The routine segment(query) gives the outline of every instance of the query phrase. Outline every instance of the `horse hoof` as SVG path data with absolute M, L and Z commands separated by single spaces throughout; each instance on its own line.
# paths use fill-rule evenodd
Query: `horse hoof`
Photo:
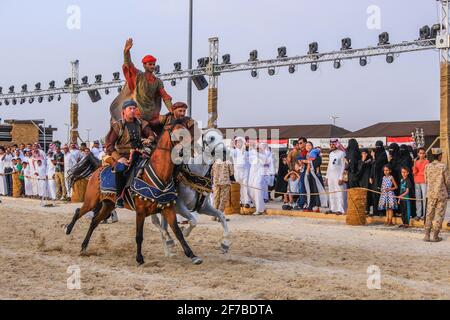
M 145 262 L 143 257 L 137 257 L 136 260 L 138 264 L 139 265 L 143 265 Z
M 201 258 L 197 257 L 193 257 L 195 258 L 192 258 L 192 263 L 195 265 L 199 265 L 203 262 Z
M 80 253 L 80 256 L 85 257 L 89 256 L 88 255 L 87 250 L 86 249 L 82 249 Z
M 71 234 L 70 233 L 69 228 L 68 230 L 68 225 L 67 224 L 63 226 L 64 233 L 67 235 Z
M 167 246 L 170 247 L 174 247 L 175 245 L 175 243 L 173 239 L 169 240 L 167 240 L 166 243 Z
M 230 246 L 223 243 L 221 243 L 221 247 L 220 248 L 222 252 L 223 253 L 227 253 L 229 250 Z

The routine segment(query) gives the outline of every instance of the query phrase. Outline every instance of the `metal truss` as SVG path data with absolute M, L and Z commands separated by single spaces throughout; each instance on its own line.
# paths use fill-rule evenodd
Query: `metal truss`
M 204 68 L 190 69 L 157 75 L 161 80 L 166 81 L 179 80 L 195 76 L 208 76 L 217 80 L 218 75 L 225 73 L 282 67 L 294 65 L 316 64 L 328 62 L 357 59 L 378 56 L 382 56 L 390 54 L 395 55 L 411 52 L 416 52 L 436 49 L 436 39 L 406 41 L 401 43 L 356 49 L 341 50 L 325 53 L 307 54 L 307 55 L 256 61 L 250 61 L 232 64 L 218 64 L 217 60 L 218 54 L 218 40 L 211 49 L 214 54 L 208 66 Z M 54 95 L 71 94 L 73 99 L 79 92 L 94 90 L 102 90 L 122 87 L 125 83 L 124 80 L 87 84 L 78 84 L 78 64 L 76 64 L 76 69 L 73 65 L 72 76 L 72 83 L 66 87 L 28 92 L 12 93 L 5 93 L 0 95 L 0 100 L 10 100 L 14 99 L 19 100 L 25 98 Z

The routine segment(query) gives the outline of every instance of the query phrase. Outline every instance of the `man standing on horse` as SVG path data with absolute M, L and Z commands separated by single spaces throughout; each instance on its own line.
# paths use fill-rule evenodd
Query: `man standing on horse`
M 116 202 L 116 206 L 120 208 L 124 208 L 123 193 L 126 183 L 125 173 L 132 164 L 133 153 L 141 149 L 143 138 L 145 144 L 149 144 L 155 141 L 155 135 L 149 124 L 146 120 L 141 120 L 139 116 L 138 104 L 133 100 L 128 100 L 123 103 L 122 110 L 122 119 L 111 124 L 110 130 L 105 138 L 106 152 L 110 156 L 116 161 L 115 169 L 116 193 L 117 198 Z
M 130 37 L 126 42 L 124 50 L 124 59 L 123 72 L 127 82 L 128 87 L 132 93 L 133 97 L 137 104 L 140 113 L 143 120 L 150 122 L 159 118 L 161 107 L 161 100 L 163 100 L 168 110 L 172 112 L 172 97 L 165 91 L 163 83 L 161 79 L 157 78 L 154 74 L 156 62 L 156 58 L 150 55 L 145 56 L 142 61 L 145 72 L 138 71 L 131 60 L 131 56 L 130 51 L 133 46 L 133 41 Z

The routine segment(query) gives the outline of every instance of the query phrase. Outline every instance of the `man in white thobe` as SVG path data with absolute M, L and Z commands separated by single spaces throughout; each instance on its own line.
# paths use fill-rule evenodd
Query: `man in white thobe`
M 7 188 L 5 172 L 5 165 L 6 159 L 5 161 L 6 156 L 5 149 L 2 147 L 0 147 L 0 195 L 7 195 Z
M 38 180 L 37 182 L 38 188 L 38 193 L 39 197 L 46 197 L 47 195 L 47 180 L 46 182 L 47 173 L 46 166 L 44 165 L 42 160 L 38 160 L 37 162 L 36 171 L 35 175 Z
M 56 165 L 56 159 L 52 158 L 49 162 L 47 168 L 47 173 L 48 185 L 47 183 L 48 188 L 48 192 L 47 196 L 52 200 L 56 200 L 56 185 L 55 181 Z
M 68 177 L 68 172 L 74 167 L 77 162 L 77 158 L 78 153 L 69 151 L 69 149 L 67 145 L 65 145 L 63 149 L 64 155 L 64 173 L 66 188 L 68 197 L 71 197 L 72 191 L 71 189 L 69 192 Z
M 343 148 L 339 143 L 338 139 L 331 139 L 330 142 L 330 150 L 329 161 L 326 176 L 327 181 L 330 194 L 330 211 L 332 211 L 327 213 L 344 214 L 345 210 L 345 201 L 344 201 L 346 185 L 344 181 L 345 159 L 346 154 L 343 150 Z
M 94 141 L 92 148 L 90 150 L 93 155 L 98 159 L 101 160 L 100 154 L 101 152 L 99 141 Z
M 254 149 L 250 150 L 249 157 L 250 164 L 249 181 L 249 194 L 252 201 L 256 208 L 256 212 L 253 214 L 258 215 L 263 214 L 265 211 L 264 192 L 266 184 L 265 177 L 265 165 L 267 162 L 267 158 L 266 154 L 262 149 L 258 147 L 258 149 Z
M 231 150 L 231 155 L 234 166 L 234 175 L 236 182 L 240 184 L 240 200 L 241 204 L 247 208 L 251 207 L 250 206 L 250 200 L 248 187 L 248 183 L 250 167 L 249 158 L 249 153 L 246 149 L 245 143 L 245 139 L 242 137 L 236 137 L 235 140 L 235 148 Z

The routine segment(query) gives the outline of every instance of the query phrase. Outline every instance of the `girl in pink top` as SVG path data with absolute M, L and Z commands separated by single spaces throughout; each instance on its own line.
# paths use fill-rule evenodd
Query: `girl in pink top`
M 418 150 L 418 158 L 414 162 L 413 172 L 414 176 L 415 188 L 415 192 L 416 198 L 424 200 L 416 200 L 416 220 L 424 219 L 426 212 L 426 204 L 427 186 L 425 182 L 425 169 L 429 162 L 426 158 L 426 151 L 423 147 Z

